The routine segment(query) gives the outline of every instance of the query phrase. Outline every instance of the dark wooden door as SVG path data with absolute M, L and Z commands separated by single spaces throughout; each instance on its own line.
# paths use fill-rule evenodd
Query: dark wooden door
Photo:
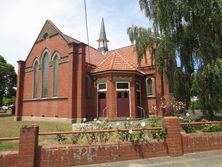
M 129 100 L 129 91 L 121 91 L 117 92 L 117 116 L 120 117 L 129 117 L 130 115 Z
M 106 106 L 106 92 L 98 92 L 98 116 L 101 117 L 106 117 L 106 108 L 105 110 Z

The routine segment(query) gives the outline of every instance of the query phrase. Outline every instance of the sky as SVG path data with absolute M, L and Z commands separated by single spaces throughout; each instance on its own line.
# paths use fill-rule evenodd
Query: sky
M 17 60 L 25 60 L 32 47 L 46 20 L 49 19 L 64 33 L 82 42 L 87 43 L 87 38 L 85 24 L 84 0 L 0 0 L 0 54 L 5 58 L 7 62 L 15 66 L 15 70 L 17 71 Z M 107 37 L 109 41 L 108 46 L 110 50 L 126 46 L 131 44 L 126 32 L 127 28 L 133 25 L 147 27 L 151 27 L 149 19 L 145 17 L 142 11 L 140 11 L 138 0 L 86 0 L 88 21 L 89 37 L 89 44 L 96 48 L 98 47 L 97 38 L 98 40 L 102 16 L 104 19 Z

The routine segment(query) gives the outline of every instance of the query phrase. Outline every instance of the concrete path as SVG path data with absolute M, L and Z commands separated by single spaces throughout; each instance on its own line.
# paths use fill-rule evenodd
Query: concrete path
M 88 165 L 83 165 L 80 167 L 222 167 L 222 150 L 218 150 L 214 151 L 211 151 L 196 153 L 185 154 L 185 155 L 178 157 L 162 157 L 156 158 L 142 159 L 138 160 L 124 161 L 109 163 L 100 164 Z

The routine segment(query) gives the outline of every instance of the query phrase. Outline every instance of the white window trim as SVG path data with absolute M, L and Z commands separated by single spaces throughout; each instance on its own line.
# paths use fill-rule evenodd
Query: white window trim
M 101 83 L 97 83 L 97 91 L 100 92 L 106 92 L 107 90 L 107 83 L 105 82 L 99 82 Z M 106 88 L 104 89 L 99 89 L 99 85 L 101 84 L 105 84 L 106 86 Z
M 128 81 L 117 81 L 116 84 L 116 91 L 130 91 L 130 82 Z M 118 89 L 117 86 L 118 83 L 128 83 L 128 89 Z

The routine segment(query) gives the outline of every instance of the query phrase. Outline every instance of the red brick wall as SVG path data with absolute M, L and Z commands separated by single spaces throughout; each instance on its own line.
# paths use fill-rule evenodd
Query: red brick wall
M 218 132 L 199 134 L 185 134 L 181 135 L 181 128 L 179 123 L 179 119 L 175 117 L 165 117 L 164 125 L 167 130 L 167 135 L 166 140 L 162 141 L 151 140 L 135 144 L 130 142 L 118 143 L 97 144 L 81 145 L 58 145 L 38 146 L 38 126 L 23 126 L 20 131 L 19 151 L 5 152 L 0 152 L 0 167 L 19 166 L 24 166 L 33 167 L 34 165 L 37 167 L 43 167 L 58 166 L 58 167 L 87 164 L 119 161 L 154 157 L 165 156 L 179 156 L 185 153 L 204 151 L 218 149 L 222 149 L 222 132 Z
M 53 67 L 51 66 L 49 67 L 48 82 L 48 97 L 51 99 L 41 99 L 42 72 L 42 70 L 38 70 L 37 98 L 41 98 L 37 100 L 33 100 L 32 96 L 33 90 L 33 72 L 26 72 L 24 78 L 23 104 L 22 115 L 25 116 L 35 116 L 56 117 L 72 118 L 72 113 L 70 97 L 72 72 L 72 64 L 70 63 L 72 58 L 72 47 L 68 46 L 66 42 L 60 35 L 56 35 L 51 37 L 48 39 L 35 44 L 26 60 L 25 65 L 26 68 L 31 67 L 35 58 L 38 58 L 41 62 L 41 57 L 44 50 L 47 49 L 50 53 L 52 59 L 53 52 L 58 52 L 61 58 L 68 55 L 68 63 L 59 64 L 58 75 L 58 97 L 62 97 L 62 99 L 52 99 L 53 89 Z
M 197 134 L 186 134 L 182 135 L 183 150 L 185 154 L 186 153 L 197 152 L 211 150 L 218 149 L 222 149 L 222 132 L 209 132 L 211 133 Z
M 5 167 L 16 166 L 18 163 L 18 151 L 3 151 L 5 152 L 0 152 L 0 167 Z
M 77 165 L 90 164 L 110 162 L 137 159 L 154 157 L 165 156 L 167 155 L 167 151 L 166 146 L 162 141 L 158 142 L 154 142 L 150 141 L 149 143 L 142 143 L 135 145 L 131 143 L 113 144 L 108 144 L 88 145 L 82 146 L 68 145 L 50 146 L 39 148 L 40 153 L 37 159 L 38 166 L 50 167 L 51 166 L 68 166 Z

